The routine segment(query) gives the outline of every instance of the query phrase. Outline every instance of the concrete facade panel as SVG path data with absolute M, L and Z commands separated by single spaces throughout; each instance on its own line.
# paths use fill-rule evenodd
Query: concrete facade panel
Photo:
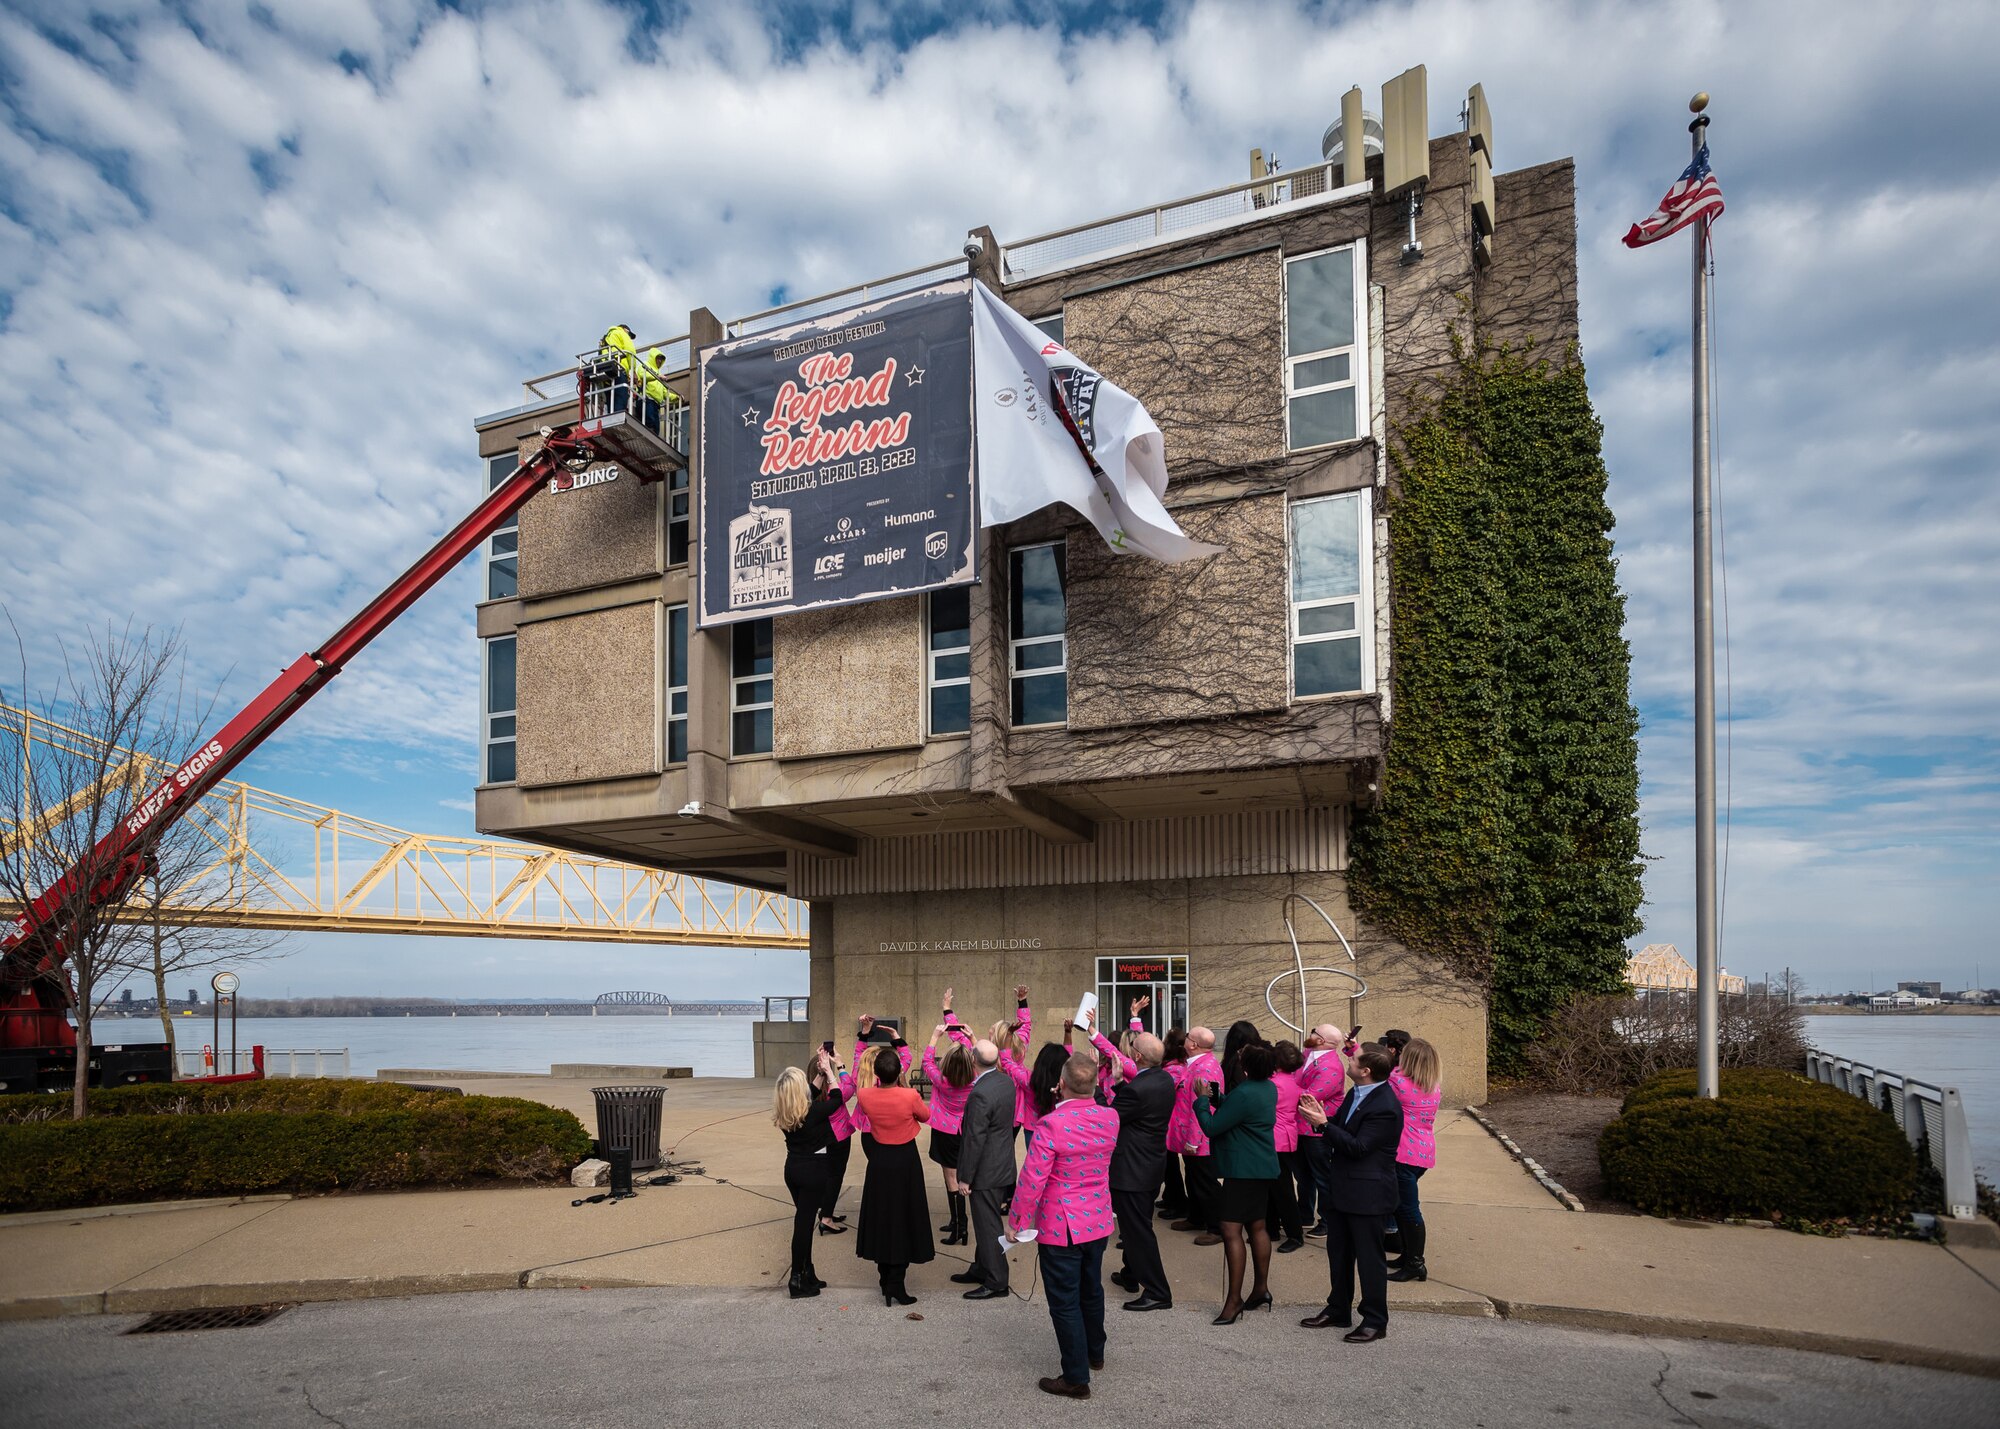
M 525 599 L 594 587 L 656 574 L 661 570 L 659 493 L 622 470 L 612 482 L 557 494 L 542 492 L 520 511 L 520 593 Z
M 773 623 L 773 753 L 781 760 L 915 747 L 923 742 L 924 652 L 921 596 L 780 616 Z
M 1069 727 L 1087 729 L 1283 709 L 1288 701 L 1288 623 L 1272 616 L 1286 608 L 1285 495 L 1271 494 L 1176 512 L 1189 535 L 1225 547 L 1216 558 L 1173 564 L 1117 555 L 1091 532 L 1070 544 L 1068 561 Z
M 660 769 L 658 701 L 659 605 L 648 602 L 522 626 L 517 641 L 518 784 L 526 787 L 657 774 Z

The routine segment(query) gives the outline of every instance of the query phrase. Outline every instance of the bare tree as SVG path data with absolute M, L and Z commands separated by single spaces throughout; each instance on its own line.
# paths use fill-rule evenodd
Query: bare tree
M 0 996 L 27 996 L 50 1016 L 69 1006 L 77 1022 L 72 1116 L 85 1114 L 93 1018 L 103 999 L 136 971 L 153 969 L 156 948 L 168 969 L 185 964 L 197 940 L 160 935 L 135 908 L 158 858 L 166 867 L 153 883 L 171 890 L 195 853 L 190 843 L 152 830 L 113 859 L 98 852 L 106 837 L 143 814 L 149 797 L 201 748 L 211 707 L 188 690 L 181 635 L 127 624 L 59 647 L 60 677 L 28 708 L 29 661 L 16 627 L 24 715 L 0 742 L 0 899 L 25 909 L 40 899 L 51 939 L 15 950 L 0 973 Z

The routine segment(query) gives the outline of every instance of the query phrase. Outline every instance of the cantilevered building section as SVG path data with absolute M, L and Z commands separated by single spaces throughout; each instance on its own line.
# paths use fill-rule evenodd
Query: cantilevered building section
M 492 550 L 477 625 L 486 645 L 481 830 L 790 893 L 810 901 L 813 1037 L 832 1036 L 863 1011 L 927 1030 L 948 984 L 969 1020 L 1002 1016 L 1017 982 L 1031 985 L 1038 1020 L 1095 988 L 1118 1016 L 1143 991 L 1159 1024 L 1300 1021 L 1295 966 L 1340 966 L 1367 980 L 1368 996 L 1350 1005 L 1347 980 L 1308 972 L 1311 1020 L 1421 1027 L 1446 1055 L 1453 1101 L 1484 1097 L 1484 994 L 1355 921 L 1346 888 L 1351 818 L 1377 782 L 1391 708 L 1386 443 L 1432 376 L 1453 368 L 1453 331 L 1558 355 L 1577 338 L 1573 165 L 1567 160 L 1495 176 L 1483 96 L 1470 132 L 1389 136 L 1404 188 L 1385 193 L 1376 124 L 1346 153 L 1339 130 L 1361 127 L 1358 93 L 1327 143 L 1330 161 L 1274 173 L 1257 156 L 1250 181 L 1013 243 L 973 229 L 974 256 L 727 323 L 700 309 L 664 347 L 694 472 L 648 487 L 610 469 L 532 502 Z M 705 347 L 968 273 L 1144 404 L 1165 434 L 1171 515 L 1221 555 L 1176 566 L 1116 553 L 1067 507 L 976 533 L 976 584 L 705 628 L 694 623 L 701 437 L 693 371 Z M 496 480 L 575 406 L 574 378 L 560 374 L 533 387 L 527 405 L 479 421 L 479 452 Z M 1352 945 L 1354 962 L 1320 917 L 1296 917 L 1297 959 L 1280 908 L 1293 891 L 1318 902 Z M 853 541 L 853 560 L 902 532 L 875 528 Z

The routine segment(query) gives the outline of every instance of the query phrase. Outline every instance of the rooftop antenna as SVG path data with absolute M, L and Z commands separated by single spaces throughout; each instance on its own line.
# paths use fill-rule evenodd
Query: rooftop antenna
M 1416 65 L 1384 84 L 1382 91 L 1384 143 L 1384 194 L 1406 191 L 1407 239 L 1400 260 L 1407 265 L 1421 259 L 1423 248 L 1416 231 L 1429 174 L 1428 156 L 1427 81 L 1425 66 Z

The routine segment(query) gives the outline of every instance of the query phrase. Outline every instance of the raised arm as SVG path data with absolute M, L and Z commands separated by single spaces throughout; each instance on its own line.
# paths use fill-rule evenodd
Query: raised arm
M 1032 1012 L 1028 1002 L 1029 991 L 1027 985 L 1016 985 L 1014 990 L 1017 1001 L 1017 1021 L 1021 1043 L 1024 1048 L 1031 1044 L 1032 1032 Z

